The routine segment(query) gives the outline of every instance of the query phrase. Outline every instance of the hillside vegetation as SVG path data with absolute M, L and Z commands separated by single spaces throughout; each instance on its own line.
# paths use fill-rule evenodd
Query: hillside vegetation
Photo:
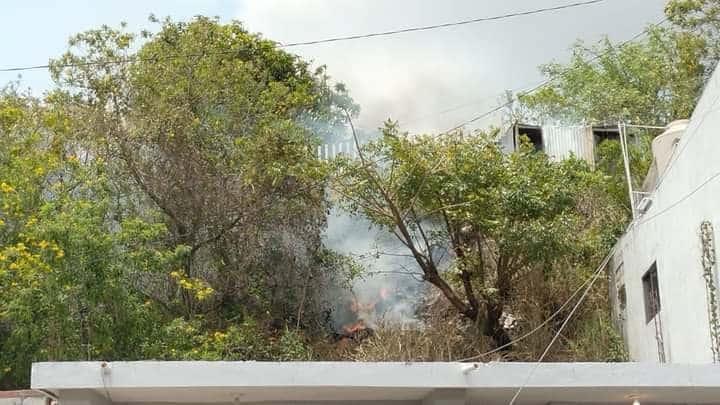
M 359 110 L 344 85 L 330 86 L 328 72 L 278 48 L 276 43 L 246 31 L 240 23 L 198 17 L 186 22 L 157 21 L 157 31 L 134 34 L 104 26 L 71 37 L 68 52 L 50 63 L 55 87 L 40 99 L 9 82 L 0 93 L 0 390 L 28 386 L 31 362 L 54 360 L 289 360 L 418 361 L 458 360 L 504 347 L 480 360 L 534 360 L 571 310 L 563 305 L 593 273 L 629 219 L 618 145 L 610 141 L 601 146 L 597 169 L 575 159 L 555 163 L 529 147 L 504 155 L 494 142 L 495 130 L 422 135 L 403 132 L 400 122 L 385 122 L 381 136 L 363 146 L 360 159 L 317 160 L 317 145 L 344 130 Z M 670 26 L 650 29 L 647 37 L 624 46 L 605 41 L 592 46 L 576 45 L 570 63 L 541 67 L 550 78 L 569 71 L 538 92 L 519 95 L 523 117 L 608 122 L 632 120 L 661 125 L 689 115 L 717 58 L 717 1 L 674 1 L 667 5 Z M 373 270 L 329 248 L 322 240 L 331 208 L 340 208 L 382 229 L 400 242 L 410 267 L 401 269 L 425 287 L 412 324 L 384 322 L 365 324 L 358 313 L 381 310 L 389 293 L 382 289 L 373 303 L 340 301 L 355 279 Z M 551 353 L 550 360 L 625 360 L 622 344 L 610 324 L 606 283 L 602 277 Z M 633 176 L 640 182 L 650 158 L 645 142 L 633 146 Z M 558 311 L 559 315 L 525 340 L 507 345 Z M 338 311 L 349 311 L 353 323 L 338 327 L 334 319 Z

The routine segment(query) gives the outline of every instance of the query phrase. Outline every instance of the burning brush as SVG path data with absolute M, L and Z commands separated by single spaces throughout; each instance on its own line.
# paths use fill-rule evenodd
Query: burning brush
M 336 334 L 336 340 L 346 343 L 351 342 L 359 342 L 373 335 L 373 325 L 375 320 L 380 319 L 388 308 L 388 301 L 390 297 L 390 290 L 384 287 L 379 290 L 378 295 L 375 299 L 371 301 L 363 302 L 354 297 L 346 303 L 345 308 L 342 309 L 342 318 L 349 320 L 339 328 L 341 329 Z

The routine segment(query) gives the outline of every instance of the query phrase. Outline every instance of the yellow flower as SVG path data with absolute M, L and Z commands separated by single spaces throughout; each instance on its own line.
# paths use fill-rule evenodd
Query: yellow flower
M 11 270 L 15 270 L 19 268 L 19 267 L 17 263 L 14 262 L 10 264 L 9 267 Z
M 45 173 L 45 169 L 42 167 L 36 167 L 34 171 L 35 175 L 40 176 L 44 175 Z
M 15 191 L 15 189 L 11 186 L 8 184 L 4 182 L 0 182 L 0 191 L 4 192 L 5 193 L 11 193 Z
M 59 259 L 64 257 L 64 251 L 60 249 L 58 249 L 56 253 L 56 257 Z
M 49 245 L 50 244 L 46 241 L 44 240 L 40 240 L 42 241 L 38 242 L 38 247 L 41 247 L 39 248 L 44 249 L 48 247 Z

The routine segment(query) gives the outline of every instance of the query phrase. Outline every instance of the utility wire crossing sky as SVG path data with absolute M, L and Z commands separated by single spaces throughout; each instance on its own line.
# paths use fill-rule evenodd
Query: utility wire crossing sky
M 393 35 L 397 34 L 437 29 L 489 21 L 493 21 L 522 16 L 526 16 L 548 12 L 584 6 L 603 2 L 607 0 L 591 0 L 589 1 L 577 2 L 554 7 L 543 8 L 488 17 L 478 18 L 455 22 L 419 27 L 414 27 L 382 32 L 349 36 L 337 37 L 311 41 L 282 44 L 277 45 L 281 48 L 286 48 L 299 46 L 319 44 Z M 123 59 L 112 59 L 94 62 L 79 64 L 73 64 L 57 65 L 61 67 L 86 66 L 117 64 L 130 62 L 138 58 L 131 57 Z M 31 66 L 0 68 L 0 72 L 14 72 L 31 70 L 46 69 L 50 68 L 49 64 Z M 183 57 L 202 56 L 201 55 L 186 54 L 188 55 L 179 55 L 160 58 L 150 58 L 147 60 L 170 59 L 174 59 Z M 227 51 L 219 54 L 228 54 L 234 51 Z

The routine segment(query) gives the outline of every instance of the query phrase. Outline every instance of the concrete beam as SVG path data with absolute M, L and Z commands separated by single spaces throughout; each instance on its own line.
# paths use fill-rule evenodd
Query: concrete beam
M 60 390 L 58 393 L 59 405 L 111 405 L 112 403 L 109 399 L 93 390 Z
M 467 390 L 463 389 L 436 389 L 424 398 L 421 405 L 465 405 L 469 403 L 467 397 Z
M 523 384 L 529 372 L 535 367 L 535 363 L 482 363 L 474 370 L 466 371 L 467 363 L 380 363 L 328 362 L 212 362 L 200 361 L 178 362 L 141 361 L 107 363 L 108 370 L 103 383 L 102 362 L 70 362 L 34 363 L 32 371 L 32 388 L 53 390 L 90 388 L 100 391 L 104 388 L 144 388 L 253 387 L 300 387 L 315 388 L 324 387 L 425 388 L 429 390 L 437 388 L 516 388 Z M 712 364 L 668 364 L 660 365 L 644 363 L 544 363 L 535 372 L 529 387 L 548 388 L 668 387 L 707 387 L 720 388 L 720 367 Z

